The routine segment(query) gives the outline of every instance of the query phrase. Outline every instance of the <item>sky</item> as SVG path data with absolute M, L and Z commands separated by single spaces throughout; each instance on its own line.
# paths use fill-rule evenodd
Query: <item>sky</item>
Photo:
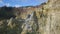
M 44 2 L 47 2 L 47 0 L 0 0 L 0 7 L 5 5 L 8 6 L 16 7 L 27 6 L 34 6 L 39 5 Z

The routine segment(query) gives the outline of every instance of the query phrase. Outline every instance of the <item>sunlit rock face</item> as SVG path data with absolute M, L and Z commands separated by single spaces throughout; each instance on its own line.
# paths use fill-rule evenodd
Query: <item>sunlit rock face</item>
M 48 34 L 59 34 L 60 32 L 59 28 L 60 30 L 60 25 L 58 24 L 60 19 L 59 16 L 60 18 L 60 6 L 59 8 L 60 4 L 59 5 L 60 1 L 60 0 L 49 0 L 47 4 L 44 6 L 45 10 L 49 11 L 48 12 L 47 16 L 48 14 L 48 16 L 47 20 L 46 25 L 47 28 L 45 33 Z M 57 28 L 57 26 L 58 26 L 58 27 Z
M 17 16 L 15 18 L 11 17 L 9 19 L 5 19 L 0 21 L 0 27 L 1 25 L 0 29 L 0 33 L 2 34 L 6 34 L 7 31 L 7 34 L 60 34 L 60 0 L 48 0 L 48 2 L 46 3 L 40 4 L 42 5 L 35 6 L 31 6 L 23 7 L 15 8 L 15 7 L 12 9 L 13 13 L 13 15 Z M 10 15 L 12 13 L 11 11 Z M 1 10 L 1 9 L 0 8 L 0 10 Z

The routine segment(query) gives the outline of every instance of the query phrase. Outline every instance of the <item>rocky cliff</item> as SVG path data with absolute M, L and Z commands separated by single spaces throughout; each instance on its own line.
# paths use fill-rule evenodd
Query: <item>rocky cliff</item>
M 14 7 L 7 7 L 5 6 L 0 8 L 0 20 L 1 18 L 0 23 L 0 34 L 60 34 L 60 8 L 59 10 L 60 6 L 60 3 L 59 5 L 60 1 L 60 0 L 48 0 L 48 2 L 44 3 L 40 4 L 42 5 L 34 6 L 29 6 L 16 8 Z

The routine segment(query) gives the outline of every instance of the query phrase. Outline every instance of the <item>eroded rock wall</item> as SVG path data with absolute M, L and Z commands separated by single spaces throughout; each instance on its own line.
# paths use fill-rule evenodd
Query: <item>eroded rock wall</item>
M 1 34 L 6 34 L 7 33 L 7 34 L 60 34 L 60 4 L 59 4 L 60 3 L 60 0 L 48 0 L 48 2 L 41 5 L 39 6 L 35 6 L 35 7 L 23 7 L 23 8 L 20 8 L 20 9 L 18 8 L 17 9 L 15 8 L 16 10 L 13 11 L 17 11 L 17 13 L 15 12 L 16 18 L 10 18 L 10 19 L 2 20 L 0 21 L 0 32 Z M 19 11 L 21 11 L 19 12 Z M 20 10 L 21 9 L 21 10 Z M 20 13 L 21 12 L 21 13 Z M 27 25 L 28 25 L 28 26 Z

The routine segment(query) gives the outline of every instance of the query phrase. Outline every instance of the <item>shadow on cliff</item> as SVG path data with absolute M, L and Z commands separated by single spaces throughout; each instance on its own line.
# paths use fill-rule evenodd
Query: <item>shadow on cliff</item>
M 13 12 L 13 8 L 12 7 L 8 7 L 5 6 L 1 7 L 0 8 L 0 20 L 3 19 L 8 19 L 12 17 L 15 18 L 16 17 Z

